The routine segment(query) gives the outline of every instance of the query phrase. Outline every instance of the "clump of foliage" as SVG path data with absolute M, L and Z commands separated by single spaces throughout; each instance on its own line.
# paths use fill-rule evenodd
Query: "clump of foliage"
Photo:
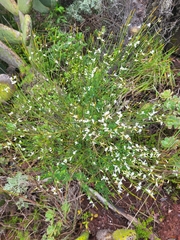
M 63 187 L 68 185 L 73 180 L 77 181 L 88 194 L 88 185 L 93 184 L 94 188 L 104 196 L 112 195 L 111 186 L 120 194 L 124 189 L 124 182 L 128 179 L 135 187 L 137 191 L 142 190 L 153 196 L 157 187 L 167 180 L 179 184 L 179 165 L 174 155 L 170 159 L 167 150 L 179 147 L 179 96 L 173 96 L 173 92 L 161 91 L 164 87 L 173 88 L 174 83 L 173 76 L 170 66 L 170 52 L 163 54 L 164 46 L 157 35 L 152 37 L 146 24 L 139 33 L 132 38 L 125 47 L 121 34 L 117 44 L 112 47 L 104 38 L 104 29 L 97 32 L 86 41 L 83 34 L 78 31 L 62 32 L 56 27 L 48 27 L 46 36 L 36 35 L 35 42 L 36 51 L 30 53 L 29 60 L 31 67 L 31 74 L 28 67 L 21 69 L 24 77 L 12 100 L 13 104 L 7 105 L 2 104 L 0 110 L 0 124 L 1 130 L 0 145 L 3 152 L 13 153 L 13 161 L 21 166 L 24 162 L 28 167 L 24 172 L 37 171 L 40 180 L 55 186 L 51 192 L 59 197 L 62 191 L 69 192 Z M 65 217 L 60 221 L 58 210 L 48 208 L 43 205 L 43 215 L 47 209 L 45 216 L 49 225 L 43 239 L 54 239 L 66 230 L 69 222 L 67 216 L 70 209 L 70 199 L 68 203 L 63 199 Z M 151 133 L 151 125 L 156 126 L 156 132 Z M 156 96 L 152 103 L 149 95 Z M 11 162 L 6 154 L 7 162 Z M 169 136 L 164 137 L 167 131 Z M 73 216 L 77 216 L 77 210 Z M 43 73 L 38 75 L 37 71 Z M 168 132 L 169 127 L 172 131 Z
M 102 1 L 100 0 L 92 0 L 94 1 L 85 0 L 81 1 L 77 0 L 78 1 L 74 1 L 67 9 L 67 14 L 71 17 L 69 18 L 74 18 L 75 20 L 80 21 L 80 22 L 84 20 L 83 15 L 89 15 L 89 16 L 100 11 L 102 6 Z
M 106 189 L 103 185 L 112 180 L 116 183 L 120 193 L 122 186 L 122 176 L 138 182 L 138 186 L 148 177 L 153 181 L 154 167 L 161 155 L 155 145 L 150 147 L 148 141 L 144 143 L 132 140 L 135 135 L 145 135 L 146 126 L 156 113 L 155 104 L 147 110 L 145 117 L 137 111 L 138 106 L 133 106 L 131 102 L 125 97 L 133 93 L 133 96 L 147 92 L 151 89 L 173 81 L 167 53 L 164 57 L 162 44 L 152 36 L 144 37 L 139 35 L 130 42 L 123 51 L 121 41 L 111 54 L 107 52 L 102 56 L 104 49 L 103 39 L 100 32 L 98 38 L 102 45 L 88 47 L 84 41 L 82 33 L 72 34 L 62 33 L 53 28 L 47 36 L 47 41 L 53 44 L 47 49 L 42 47 L 36 53 L 32 53 L 32 61 L 48 76 L 45 81 L 39 82 L 29 89 L 29 93 L 26 97 L 22 91 L 17 92 L 11 112 L 5 115 L 4 127 L 8 133 L 8 146 L 13 144 L 15 148 L 21 150 L 24 156 L 30 159 L 36 157 L 43 160 L 44 167 L 50 167 L 51 171 L 47 174 L 60 180 L 61 169 L 81 168 L 84 170 L 73 174 L 80 176 L 87 182 L 93 182 L 95 177 L 97 190 Z M 117 63 L 116 70 L 109 75 L 109 70 Z M 48 75 L 54 76 L 51 80 Z M 33 141 L 33 150 L 30 142 Z M 14 127 L 9 129 L 9 124 Z M 43 63 L 41 68 L 39 62 Z M 18 108 L 21 102 L 21 109 Z M 161 61 L 161 65 L 156 64 Z
M 150 225 L 153 221 L 153 219 L 152 218 L 148 218 L 148 219 L 144 221 L 138 225 L 136 227 L 136 231 L 138 239 L 142 239 L 146 240 L 150 239 L 150 238 L 152 234 L 152 227 Z M 158 240 L 158 238 L 155 239 Z

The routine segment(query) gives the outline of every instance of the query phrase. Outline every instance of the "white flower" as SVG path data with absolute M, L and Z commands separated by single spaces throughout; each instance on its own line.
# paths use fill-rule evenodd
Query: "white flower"
M 152 191 L 153 190 L 147 189 L 144 190 L 153 198 L 154 198 L 153 194 L 154 195 Z
M 104 123 L 104 119 L 105 120 L 103 117 L 100 121 L 99 119 L 98 122 L 103 123 Z
M 57 195 L 57 192 L 55 187 L 51 187 L 51 191 L 52 191 L 54 195 Z
M 37 129 L 37 127 L 36 129 L 33 125 L 32 128 L 35 132 Z
M 125 68 L 121 66 L 119 70 L 124 70 L 124 71 L 129 69 L 127 68 Z
M 140 43 L 140 41 L 138 41 L 134 43 L 134 47 L 136 48 Z
M 136 191 L 142 190 L 141 189 L 142 187 L 142 183 L 140 181 L 137 187 L 136 185 Z
M 130 138 L 130 136 L 126 134 L 125 136 L 124 134 L 125 139 L 129 140 Z
M 103 180 L 108 181 L 109 180 L 108 177 L 104 176 L 100 179 L 103 181 Z

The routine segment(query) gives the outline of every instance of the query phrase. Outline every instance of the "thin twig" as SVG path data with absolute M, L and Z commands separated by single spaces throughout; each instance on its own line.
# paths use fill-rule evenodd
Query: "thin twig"
M 138 220 L 136 218 L 129 214 L 127 214 L 123 208 L 116 207 L 110 203 L 104 198 L 96 191 L 93 189 L 89 187 L 89 190 L 93 195 L 95 197 L 101 202 L 105 205 L 109 207 L 112 210 L 120 215 L 121 215 L 127 219 L 129 221 L 135 225 L 136 225 L 140 224 Z
M 140 223 L 137 218 L 131 215 L 126 213 L 124 209 L 119 207 L 115 207 L 114 205 L 110 203 L 104 198 L 96 191 L 93 189 L 89 187 L 88 190 L 89 188 L 89 190 L 92 194 L 94 198 L 96 198 L 102 203 L 107 206 L 112 210 L 120 215 L 121 215 L 126 218 L 130 222 L 129 227 L 131 224 L 132 223 L 136 226 L 140 224 Z M 155 235 L 157 234 L 152 233 L 149 237 L 150 240 L 161 240 Z

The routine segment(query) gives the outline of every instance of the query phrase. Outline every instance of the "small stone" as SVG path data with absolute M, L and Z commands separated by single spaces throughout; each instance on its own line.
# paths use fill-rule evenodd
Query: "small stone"
M 96 239 L 99 240 L 113 240 L 112 235 L 112 231 L 109 229 L 101 229 L 103 230 L 99 230 L 96 235 Z

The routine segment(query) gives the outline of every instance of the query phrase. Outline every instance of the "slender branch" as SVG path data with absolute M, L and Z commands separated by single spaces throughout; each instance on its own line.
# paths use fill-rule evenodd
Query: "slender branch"
M 112 204 L 110 203 L 104 198 L 96 191 L 93 189 L 89 187 L 89 190 L 95 199 L 96 197 L 100 202 L 109 207 L 109 209 L 110 209 L 126 218 L 130 222 L 129 226 L 130 226 L 132 222 L 135 225 L 139 225 L 140 223 L 137 218 L 127 213 L 126 213 L 124 209 L 120 207 L 116 207 Z M 157 234 L 151 233 L 149 237 L 150 240 L 161 240 L 155 235 Z
M 89 190 L 95 198 L 96 198 L 102 203 L 112 210 L 120 215 L 121 215 L 127 219 L 129 221 L 135 225 L 136 225 L 140 224 L 138 220 L 136 218 L 129 214 L 127 214 L 123 208 L 116 207 L 112 204 L 110 203 L 104 198 L 96 191 L 93 189 L 89 187 Z

